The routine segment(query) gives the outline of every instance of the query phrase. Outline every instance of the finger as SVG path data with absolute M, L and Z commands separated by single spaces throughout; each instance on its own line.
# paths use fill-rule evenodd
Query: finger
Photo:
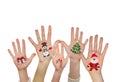
M 45 33 L 44 26 L 41 26 L 41 30 L 42 36 L 42 41 L 46 41 L 45 37 Z
M 81 55 L 82 61 L 85 67 L 86 67 L 86 62 L 87 60 L 84 55 Z
M 93 51 L 92 50 L 92 46 L 93 36 L 90 36 L 89 43 L 89 52 Z
M 29 58 L 27 64 L 28 65 L 29 65 L 36 54 L 34 52 Z
M 41 40 L 40 35 L 38 30 L 35 30 L 36 36 L 39 44 L 40 42 L 41 44 Z
M 29 40 L 34 47 L 38 46 L 37 45 L 33 40 L 31 37 L 28 37 Z
M 98 35 L 95 35 L 94 42 L 94 51 L 97 51 L 98 39 Z
M 61 41 L 62 45 L 64 46 L 67 53 L 68 53 L 69 49 L 68 45 L 63 41 Z
M 86 39 L 84 43 L 84 45 L 86 45 L 88 41 L 88 39 Z
M 80 32 L 80 36 L 79 41 L 82 42 L 83 34 L 83 32 Z
M 108 48 L 108 44 L 107 42 L 102 53 L 103 58 L 104 57 Z
M 101 53 L 102 49 L 103 40 L 103 36 L 102 38 L 101 36 L 99 44 L 98 53 Z
M 82 52 L 80 53 L 83 53 L 86 45 L 88 41 L 88 39 L 86 39 L 84 43 L 84 49 L 83 47 L 80 51 Z
M 52 57 L 52 62 L 55 67 L 55 57 Z
M 58 43 L 56 45 L 56 55 L 59 55 L 60 53 L 60 51 Z
M 79 32 L 79 28 L 77 27 L 76 29 L 75 40 L 78 41 Z
M 74 40 L 74 28 L 72 26 L 71 31 L 71 42 L 75 41 Z
M 48 32 L 47 41 L 51 43 L 51 34 L 52 32 L 50 24 L 49 27 Z
M 12 58 L 13 60 L 14 56 L 10 49 L 8 49 L 8 52 Z
M 15 55 L 17 55 L 17 50 L 14 42 L 12 42 L 12 44 Z
M 35 56 L 37 54 L 33 53 L 29 58 L 30 61 L 32 61 L 32 60 Z
M 61 53 L 63 59 L 64 57 L 64 47 L 61 43 Z
M 65 66 L 67 64 L 69 56 L 68 55 L 65 59 Z
M 16 41 L 18 49 L 18 53 L 20 54 L 21 53 L 21 49 L 19 40 L 17 38 Z
M 54 55 L 57 55 L 59 52 L 59 48 L 58 43 L 60 43 L 60 40 L 57 40 L 54 44 L 53 48 L 54 46 Z
M 22 43 L 22 52 L 25 57 L 26 57 L 26 49 L 25 40 L 23 38 Z

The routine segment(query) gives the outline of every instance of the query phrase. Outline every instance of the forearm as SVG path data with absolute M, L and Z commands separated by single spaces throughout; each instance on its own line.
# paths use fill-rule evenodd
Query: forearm
M 80 61 L 75 62 L 71 60 L 70 61 L 70 67 L 69 78 L 74 79 L 78 79 L 80 76 Z
M 49 61 L 41 62 L 39 62 L 36 72 L 34 76 L 33 82 L 44 82 L 44 78 L 49 64 L 50 63 L 50 59 Z
M 25 70 L 18 71 L 20 80 L 20 82 L 28 82 L 29 79 L 26 68 Z
M 98 74 L 91 73 L 93 74 L 90 73 L 92 81 L 93 82 L 104 82 L 103 78 L 101 73 L 96 73 Z
M 52 80 L 52 82 L 60 82 L 60 76 L 61 78 L 62 71 L 57 71 L 55 70 Z

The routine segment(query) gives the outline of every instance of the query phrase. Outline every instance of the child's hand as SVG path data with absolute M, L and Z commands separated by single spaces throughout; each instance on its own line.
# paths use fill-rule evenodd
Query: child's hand
M 99 43 L 99 47 L 98 44 L 98 35 L 95 35 L 94 41 L 94 45 L 93 42 L 93 37 L 91 36 L 89 40 L 89 45 L 88 56 L 86 59 L 82 54 L 82 57 L 83 63 L 88 72 L 90 73 L 91 77 L 93 80 L 93 82 L 96 78 L 99 79 L 99 76 L 103 81 L 101 73 L 101 69 L 103 64 L 103 60 L 106 53 L 108 47 L 108 43 L 106 43 L 104 48 L 102 52 L 103 39 L 101 36 Z M 99 80 L 98 80 L 94 82 L 99 82 Z

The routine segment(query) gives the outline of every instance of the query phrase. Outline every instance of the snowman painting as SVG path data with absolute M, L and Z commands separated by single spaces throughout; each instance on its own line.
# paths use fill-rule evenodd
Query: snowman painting
M 94 70 L 98 70 L 100 68 L 99 63 L 98 56 L 94 53 L 95 54 L 91 54 L 93 55 L 91 56 L 89 65 L 86 66 L 90 68 L 90 70 L 91 72 L 94 68 Z
M 48 48 L 47 50 L 47 46 L 46 42 L 43 42 L 42 45 L 42 51 L 43 51 L 42 55 L 45 57 L 49 56 L 50 54 Z

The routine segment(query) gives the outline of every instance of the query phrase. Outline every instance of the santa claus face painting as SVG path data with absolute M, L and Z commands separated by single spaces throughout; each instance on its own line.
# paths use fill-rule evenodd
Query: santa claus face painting
M 90 70 L 91 72 L 94 68 L 94 70 L 98 70 L 100 68 L 99 64 L 99 60 L 97 55 L 95 54 L 96 53 L 92 54 L 89 65 L 86 66 L 90 68 Z
M 90 60 L 90 62 L 94 64 L 97 63 L 98 63 L 98 58 L 96 57 L 92 57 Z

